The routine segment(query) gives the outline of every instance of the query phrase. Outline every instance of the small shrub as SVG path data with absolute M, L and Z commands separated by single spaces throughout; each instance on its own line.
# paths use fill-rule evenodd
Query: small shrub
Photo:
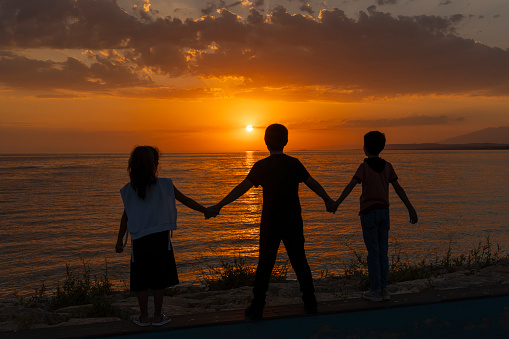
M 497 244 L 497 248 L 493 251 L 491 242 L 489 236 L 488 236 L 484 245 L 480 241 L 477 247 L 471 250 L 467 260 L 471 266 L 473 264 L 481 268 L 487 267 L 492 265 L 500 260 L 500 254 L 503 253 L 499 244 Z
M 392 254 L 390 260 L 389 279 L 389 283 L 394 283 L 422 279 L 428 279 L 428 289 L 433 289 L 432 278 L 447 272 L 453 272 L 462 269 L 468 268 L 473 275 L 475 270 L 496 264 L 501 259 L 500 255 L 504 252 L 498 243 L 495 250 L 488 236 L 483 244 L 482 241 L 466 255 L 462 254 L 456 257 L 452 256 L 452 242 L 451 240 L 445 253 L 442 257 L 438 257 L 432 262 L 428 262 L 424 259 L 420 262 L 412 262 L 407 258 L 402 260 L 403 254 L 398 242 L 395 238 L 390 247 Z M 343 268 L 343 276 L 346 278 L 354 278 L 359 280 L 359 288 L 364 289 L 369 287 L 369 283 L 367 265 L 367 256 L 360 254 L 351 247 L 348 243 L 343 244 L 350 249 L 354 258 L 345 264 Z
M 205 285 L 211 290 L 225 290 L 245 286 L 252 286 L 254 281 L 255 274 L 255 270 L 254 266 L 246 264 L 244 258 L 235 258 L 233 264 L 232 264 L 221 259 L 221 264 L 219 268 L 209 267 L 210 277 L 204 279 Z
M 207 265 L 207 272 L 202 272 L 202 283 L 210 290 L 226 290 L 246 286 L 253 286 L 254 284 L 256 269 L 255 265 L 247 263 L 246 258 L 239 256 L 238 258 L 234 258 L 233 263 L 228 262 L 224 259 L 220 259 L 220 266 L 218 267 Z M 286 261 L 284 264 L 276 265 L 272 272 L 270 282 L 276 283 L 287 281 L 288 264 Z
M 334 272 L 333 273 L 329 267 L 331 265 L 327 263 L 325 263 L 324 262 L 323 267 L 320 271 L 320 278 L 322 278 L 335 279 L 337 276 Z
M 56 309 L 69 306 L 78 305 L 91 304 L 93 298 L 98 296 L 109 295 L 113 293 L 113 284 L 108 280 L 107 271 L 107 262 L 104 275 L 99 280 L 95 275 L 93 281 L 91 277 L 89 265 L 83 262 L 83 271 L 81 277 L 73 272 L 68 264 L 66 264 L 66 278 L 61 288 L 59 285 L 53 295 L 52 304 L 53 308 Z
M 276 264 L 272 271 L 272 273 L 270 278 L 270 282 L 275 283 L 282 283 L 287 282 L 288 266 L 288 261 L 283 262 L 285 263 L 280 264 Z
M 18 295 L 17 292 L 13 293 L 18 305 L 20 305 L 26 308 L 41 308 L 47 310 L 50 308 L 51 302 L 50 298 L 46 294 L 46 288 L 44 282 L 41 282 L 40 287 L 35 289 L 34 295 L 27 299 L 23 297 Z

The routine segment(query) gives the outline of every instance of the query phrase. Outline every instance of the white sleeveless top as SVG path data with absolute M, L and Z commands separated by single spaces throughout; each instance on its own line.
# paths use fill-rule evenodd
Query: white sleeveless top
M 177 214 L 174 190 L 172 180 L 168 178 L 158 178 L 156 184 L 147 187 L 146 196 L 144 200 L 140 199 L 130 183 L 126 184 L 120 191 L 127 217 L 127 229 L 131 235 L 131 239 L 134 240 L 147 235 L 163 231 L 176 229 Z

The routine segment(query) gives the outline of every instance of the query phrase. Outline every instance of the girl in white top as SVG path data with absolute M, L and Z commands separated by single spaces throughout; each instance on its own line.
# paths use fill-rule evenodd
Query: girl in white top
M 171 178 L 157 178 L 157 171 L 160 154 L 157 148 L 149 146 L 139 146 L 134 148 L 129 159 L 128 170 L 131 181 L 120 190 L 124 206 L 124 210 L 121 220 L 116 247 L 116 252 L 120 254 L 123 250 L 123 240 L 126 230 L 130 232 L 132 247 L 130 273 L 130 290 L 137 293 L 141 314 L 133 321 L 140 326 L 161 326 L 171 321 L 162 312 L 162 307 L 165 288 L 178 284 L 178 276 L 173 252 L 170 239 L 170 232 L 176 228 L 177 213 L 175 199 L 190 208 L 204 213 L 206 219 L 217 215 L 183 194 L 173 185 Z M 151 323 L 148 313 L 148 289 L 153 290 L 154 298 L 154 315 Z

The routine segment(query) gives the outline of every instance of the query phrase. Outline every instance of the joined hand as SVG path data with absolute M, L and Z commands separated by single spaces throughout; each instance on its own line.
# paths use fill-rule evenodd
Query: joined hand
M 221 209 L 219 206 L 215 205 L 213 206 L 207 207 L 205 213 L 204 211 L 205 219 L 209 219 L 213 217 L 215 217 L 220 214 L 219 213 Z
M 334 200 L 330 199 L 324 204 L 326 204 L 326 208 L 327 212 L 335 213 L 339 205 Z

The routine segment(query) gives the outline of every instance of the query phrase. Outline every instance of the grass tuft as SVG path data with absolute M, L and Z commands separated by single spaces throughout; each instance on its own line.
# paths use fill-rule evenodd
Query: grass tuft
M 105 273 L 99 278 L 94 275 L 93 280 L 90 271 L 90 267 L 84 260 L 81 275 L 73 272 L 68 264 L 66 264 L 66 278 L 63 283 L 62 287 L 58 286 L 52 298 L 52 305 L 54 309 L 56 309 L 69 306 L 102 303 L 103 301 L 98 299 L 107 296 L 112 295 L 114 291 L 113 284 L 109 281 L 108 277 L 107 262 L 105 265 Z
M 63 307 L 92 304 L 91 310 L 87 316 L 92 317 L 104 317 L 118 315 L 118 309 L 113 306 L 114 298 L 113 294 L 114 292 L 113 285 L 108 278 L 108 271 L 106 262 L 104 273 L 101 277 L 92 276 L 90 272 L 90 266 L 83 261 L 83 265 L 81 274 L 77 274 L 71 269 L 69 264 L 66 264 L 66 277 L 62 285 L 57 287 L 52 297 L 47 296 L 45 284 L 42 281 L 40 287 L 35 289 L 34 295 L 27 298 L 20 296 L 15 292 L 13 296 L 17 299 L 17 304 L 27 308 L 40 308 L 51 312 Z
M 247 258 L 239 255 L 237 258 L 234 258 L 233 263 L 225 260 L 221 258 L 219 267 L 214 266 L 207 264 L 207 271 L 202 272 L 202 282 L 208 290 L 216 291 L 219 290 L 226 290 L 246 286 L 253 286 L 255 277 L 256 269 L 255 265 L 247 263 Z M 287 281 L 288 266 L 288 262 L 277 265 L 273 269 L 270 282 L 275 283 Z
M 108 267 L 106 261 L 104 272 L 100 277 L 91 274 L 90 266 L 84 261 L 80 272 L 76 273 L 66 263 L 66 276 L 63 284 L 58 286 L 52 297 L 47 296 L 44 281 L 35 290 L 33 295 L 27 298 L 22 297 L 14 293 L 17 303 L 27 308 L 40 308 L 51 312 L 63 307 L 88 304 L 93 306 L 87 316 L 94 317 L 122 316 L 119 309 L 113 305 L 120 293 L 115 294 L 114 288 L 108 277 Z M 488 236 L 484 241 L 480 241 L 477 246 L 466 253 L 454 257 L 452 249 L 453 245 L 451 240 L 443 256 L 431 260 L 418 262 L 411 262 L 403 252 L 397 240 L 392 240 L 389 275 L 389 284 L 426 278 L 428 289 L 433 289 L 433 278 L 442 274 L 462 270 L 467 270 L 472 274 L 483 268 L 494 265 L 501 260 L 504 252 L 498 244 L 494 246 Z M 231 289 L 244 286 L 253 286 L 256 269 L 255 264 L 249 264 L 247 258 L 240 255 L 231 262 L 221 258 L 219 267 L 210 265 L 204 261 L 207 268 L 202 274 L 201 282 L 205 289 L 213 291 Z M 359 253 L 346 242 L 344 245 L 350 248 L 353 258 L 345 263 L 339 273 L 333 272 L 326 263 L 320 277 L 338 280 L 345 289 L 354 285 L 361 290 L 367 289 L 369 284 L 366 255 Z M 275 265 L 272 273 L 270 283 L 286 282 L 289 265 L 287 261 Z M 169 296 L 175 293 L 174 289 L 168 289 Z
M 488 235 L 484 241 L 479 242 L 477 246 L 472 249 L 466 254 L 461 254 L 456 257 L 452 255 L 452 241 L 450 241 L 447 249 L 442 257 L 437 256 L 433 261 L 427 261 L 424 259 L 420 262 L 411 262 L 408 258 L 404 259 L 404 255 L 398 242 L 394 240 L 391 247 L 393 253 L 390 258 L 389 283 L 392 284 L 407 281 L 423 279 L 427 279 L 429 288 L 433 290 L 433 287 L 431 279 L 445 273 L 449 273 L 465 269 L 469 270 L 472 274 L 483 268 L 494 265 L 502 259 L 501 254 L 504 252 L 499 245 L 493 246 Z M 352 279 L 353 278 L 357 280 L 359 289 L 363 290 L 369 288 L 369 284 L 367 264 L 367 255 L 360 254 L 347 243 L 343 244 L 350 249 L 354 258 L 343 265 L 342 275 L 333 277 Z M 329 275 L 327 267 L 322 273 L 322 277 Z

